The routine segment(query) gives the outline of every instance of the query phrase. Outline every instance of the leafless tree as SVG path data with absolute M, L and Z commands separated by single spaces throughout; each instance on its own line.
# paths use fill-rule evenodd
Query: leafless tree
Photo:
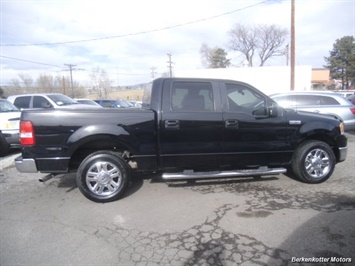
M 21 79 L 23 84 L 24 84 L 25 88 L 28 89 L 32 87 L 33 85 L 33 81 L 32 77 L 31 77 L 27 74 L 22 73 L 18 74 L 18 75 L 20 79 Z
M 93 87 L 93 90 L 97 92 L 99 98 L 107 98 L 112 82 L 109 78 L 105 70 L 100 68 L 101 67 L 95 67 L 97 68 L 93 68 L 89 75 L 91 79 Z
M 54 91 L 54 78 L 50 75 L 42 74 L 41 73 L 37 79 L 37 84 L 39 93 L 40 92 L 46 92 L 53 93 Z
M 250 66 L 253 66 L 253 59 L 257 44 L 257 40 L 256 31 L 250 27 L 240 24 L 236 24 L 233 29 L 231 29 L 229 33 L 230 37 L 230 46 L 231 50 L 240 52 L 244 55 Z
M 208 61 L 209 57 L 210 59 L 210 49 L 206 43 L 203 43 L 200 48 L 200 53 L 202 65 L 205 67 L 208 67 L 209 62 Z
M 259 66 L 263 66 L 268 59 L 275 56 L 280 56 L 285 54 L 284 46 L 289 33 L 287 29 L 274 25 L 264 25 L 264 24 L 253 26 L 249 26 L 240 24 L 236 24 L 229 32 L 230 38 L 229 46 L 231 50 L 239 52 L 244 55 L 250 66 L 252 66 L 255 64 L 255 60 L 254 56 L 258 55 Z
M 11 80 L 12 86 L 10 86 L 14 89 L 21 89 L 21 85 L 19 79 L 15 78 Z

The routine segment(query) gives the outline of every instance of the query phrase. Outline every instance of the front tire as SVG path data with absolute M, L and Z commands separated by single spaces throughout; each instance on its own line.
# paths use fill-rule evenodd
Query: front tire
M 125 160 L 118 154 L 105 151 L 100 151 L 92 154 L 85 158 L 80 165 L 77 172 L 76 179 L 77 185 L 82 194 L 89 199 L 96 202 L 101 202 L 101 203 L 113 201 L 118 199 L 125 193 L 130 181 L 130 175 L 129 168 Z
M 320 183 L 326 181 L 332 174 L 334 170 L 335 166 L 335 156 L 330 146 L 325 143 L 320 141 L 316 141 L 312 140 L 304 143 L 299 146 L 296 151 L 292 163 L 292 170 L 296 177 L 303 182 L 308 183 Z

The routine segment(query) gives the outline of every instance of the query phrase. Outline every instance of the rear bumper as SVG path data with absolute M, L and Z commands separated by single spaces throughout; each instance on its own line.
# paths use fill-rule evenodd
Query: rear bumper
M 22 156 L 20 156 L 15 159 L 15 165 L 18 171 L 22 173 L 34 173 L 38 172 L 35 160 L 33 159 L 23 159 Z
M 18 171 L 24 173 L 34 173 L 38 172 L 47 173 L 64 173 L 68 172 L 68 165 L 70 158 L 64 157 L 66 158 L 48 158 L 42 159 L 24 158 L 20 156 L 15 159 L 15 165 Z
M 11 131 L 2 131 L 2 135 L 3 135 L 6 141 L 10 146 L 11 147 L 20 147 L 20 139 L 18 130 L 13 132 Z

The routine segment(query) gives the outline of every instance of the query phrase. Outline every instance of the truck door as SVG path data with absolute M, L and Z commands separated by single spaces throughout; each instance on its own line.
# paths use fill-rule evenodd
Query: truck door
M 200 170 L 215 169 L 219 166 L 222 147 L 223 128 L 219 86 L 218 82 L 207 82 L 188 79 L 182 80 L 169 79 L 164 81 L 163 90 L 161 118 L 159 128 L 160 140 L 159 147 L 161 162 L 165 170 L 176 168 L 182 170 L 191 169 L 196 171 Z
M 252 87 L 244 83 L 223 82 L 221 85 L 223 108 L 224 111 L 223 116 L 224 129 L 223 148 L 224 151 L 223 162 L 224 167 L 233 169 L 256 168 L 260 166 L 269 166 L 278 165 L 288 162 L 291 158 L 292 154 L 290 146 L 287 143 L 287 127 L 286 116 L 282 113 L 283 109 L 278 109 L 279 112 L 275 117 L 268 108 L 273 104 L 270 99 Z

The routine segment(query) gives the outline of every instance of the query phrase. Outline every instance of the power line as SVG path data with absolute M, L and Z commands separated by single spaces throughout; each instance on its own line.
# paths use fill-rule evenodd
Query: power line
M 224 16 L 237 12 L 254 7 L 260 5 L 261 5 L 267 2 L 274 1 L 272 0 L 264 0 L 264 1 L 248 6 L 220 14 L 205 18 L 192 21 L 188 22 L 160 28 L 137 32 L 120 35 L 103 37 L 97 38 L 88 39 L 62 42 L 44 43 L 21 44 L 0 44 L 0 46 L 17 46 L 21 47 L 28 46 L 48 46 L 55 45 L 72 44 L 86 42 L 105 40 L 109 39 L 120 38 L 145 34 L 161 31 L 189 25 L 198 23 L 221 17 Z
M 44 63 L 27 60 L 18 58 L 10 57 L 2 55 L 0 55 L 0 57 L 13 60 L 25 62 L 35 64 L 60 68 L 62 69 L 63 67 L 61 66 Z M 107 72 L 107 74 L 115 74 L 131 76 L 146 76 L 150 74 L 144 73 L 121 73 L 111 72 Z M 76 70 L 80 70 L 88 72 L 92 72 L 94 71 L 83 69 L 74 69 Z
M 0 55 L 0 57 L 9 59 L 14 60 L 25 62 L 30 63 L 42 65 L 54 67 L 61 68 L 61 66 L 54 65 L 45 63 L 43 63 L 32 61 L 22 59 L 11 57 Z

